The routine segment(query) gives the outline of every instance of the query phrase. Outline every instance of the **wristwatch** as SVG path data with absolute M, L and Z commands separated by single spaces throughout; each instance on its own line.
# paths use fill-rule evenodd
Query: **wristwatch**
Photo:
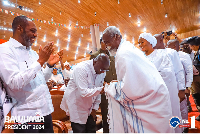
M 53 68 L 55 64 L 52 66 L 47 63 L 47 65 L 49 68 Z

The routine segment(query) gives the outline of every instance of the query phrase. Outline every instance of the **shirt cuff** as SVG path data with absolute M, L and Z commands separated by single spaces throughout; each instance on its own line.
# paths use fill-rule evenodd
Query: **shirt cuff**
M 186 85 L 186 87 L 191 87 L 192 82 L 187 82 Z
M 34 68 L 34 69 L 36 73 L 40 70 L 42 69 L 42 68 L 39 62 L 34 62 L 31 67 Z
M 45 67 L 45 72 L 49 72 L 48 73 L 53 71 L 53 68 L 51 68 L 48 66 Z

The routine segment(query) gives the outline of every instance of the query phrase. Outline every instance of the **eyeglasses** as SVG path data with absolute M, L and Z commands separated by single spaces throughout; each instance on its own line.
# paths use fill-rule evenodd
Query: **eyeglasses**
M 101 72 L 106 72 L 110 70 L 104 70 L 100 69 Z

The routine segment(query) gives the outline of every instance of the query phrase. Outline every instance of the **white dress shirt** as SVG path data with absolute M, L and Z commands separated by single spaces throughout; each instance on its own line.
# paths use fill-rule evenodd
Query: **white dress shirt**
M 184 52 L 180 51 L 178 53 L 182 64 L 184 69 L 185 79 L 186 87 L 191 87 L 191 85 L 193 81 L 193 70 L 192 61 L 190 55 Z
M 175 75 L 176 77 L 178 90 L 185 90 L 185 81 L 184 70 L 181 62 L 180 59 L 178 52 L 175 50 L 170 48 L 166 48 L 168 56 L 169 56 L 172 62 L 174 69 Z
M 96 74 L 96 73 L 93 66 L 93 60 L 87 60 L 89 61 L 84 61 L 80 63 L 75 67 L 73 72 L 72 77 L 69 82 L 67 88 L 65 92 L 60 106 L 70 117 L 70 121 L 76 123 L 82 124 L 86 124 L 88 116 L 91 114 L 92 109 L 98 110 L 100 102 L 101 102 L 101 97 L 100 93 L 103 87 L 104 80 L 106 73 L 98 74 Z
M 30 48 L 26 49 L 26 47 L 11 37 L 9 41 L 5 43 L 0 45 L 0 77 L 3 79 L 4 85 L 7 90 L 9 95 L 14 98 L 16 99 L 17 103 L 14 107 L 11 112 L 12 116 L 35 116 L 37 111 L 40 115 L 40 116 L 44 116 L 48 115 L 52 113 L 54 109 L 53 108 L 51 97 L 49 90 L 46 84 L 46 82 L 51 76 L 52 69 L 46 67 L 44 71 L 42 71 L 42 68 L 39 62 L 37 62 L 37 61 L 39 57 L 35 51 L 34 51 Z
M 57 74 L 57 75 L 52 74 L 51 78 L 50 79 L 54 81 L 58 84 L 64 84 L 64 82 L 63 78 L 61 74 Z

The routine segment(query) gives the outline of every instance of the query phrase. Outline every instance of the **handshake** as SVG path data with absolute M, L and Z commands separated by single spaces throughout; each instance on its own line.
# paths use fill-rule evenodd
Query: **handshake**
M 110 85 L 110 83 L 104 82 L 103 87 L 100 93 L 101 94 L 105 93 L 104 88 L 106 84 L 109 85 Z M 116 82 L 118 82 L 118 80 L 112 80 L 111 83 Z

